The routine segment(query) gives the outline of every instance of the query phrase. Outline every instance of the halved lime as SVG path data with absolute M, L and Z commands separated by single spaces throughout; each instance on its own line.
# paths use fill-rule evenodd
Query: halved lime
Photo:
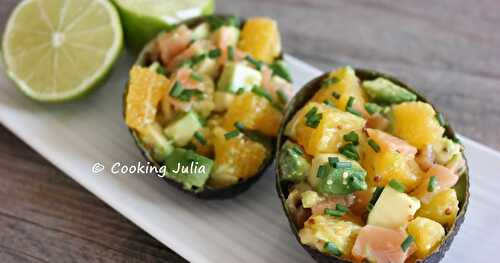
M 150 40 L 157 35 L 160 31 L 170 29 L 174 25 L 181 21 L 202 15 L 212 14 L 214 10 L 215 5 L 213 0 L 122 0 L 112 0 L 117 7 L 120 13 L 125 33 L 126 43 L 133 50 L 138 51 Z
M 2 43 L 5 66 L 8 75 L 26 95 L 36 100 L 51 102 L 63 101 L 79 97 L 84 94 L 97 84 L 107 73 L 120 53 L 123 43 L 123 34 L 118 12 L 108 0 L 23 0 L 13 11 L 7 23 Z

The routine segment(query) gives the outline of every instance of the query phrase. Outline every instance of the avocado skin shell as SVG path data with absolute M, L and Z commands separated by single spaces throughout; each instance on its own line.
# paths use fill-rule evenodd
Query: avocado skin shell
M 226 199 L 232 198 L 248 190 L 261 177 L 272 162 L 275 150 L 274 141 L 269 144 L 265 145 L 271 153 L 261 166 L 257 174 L 246 180 L 222 189 L 213 189 L 206 187 L 201 191 L 193 191 L 185 189 L 182 184 L 168 178 L 166 177 L 161 178 L 169 184 L 182 191 L 201 199 L 213 200 Z M 129 131 L 132 136 L 135 143 L 146 160 L 160 169 L 161 165 L 153 159 L 151 154 L 144 145 L 143 145 L 137 132 L 130 128 Z M 147 44 L 140 53 L 134 65 L 147 66 L 151 64 L 150 53 L 153 49 L 156 37 Z M 181 23 L 187 25 L 190 29 L 206 21 L 210 17 L 216 16 L 222 18 L 226 18 L 231 17 L 228 15 L 208 15 L 187 20 Z M 128 84 L 127 82 L 123 96 L 123 117 L 125 121 L 126 105 L 126 100 L 128 92 Z M 245 20 L 241 19 L 241 26 L 243 26 Z M 280 54 L 278 58 L 282 58 L 284 54 Z
M 465 171 L 461 176 L 457 185 L 461 185 L 463 192 L 456 188 L 459 201 L 459 212 L 454 223 L 445 236 L 445 240 L 441 244 L 439 248 L 435 249 L 431 255 L 424 259 L 420 259 L 415 261 L 421 263 L 437 263 L 443 258 L 450 247 L 464 220 L 469 201 L 469 170 L 468 163 L 462 152 L 466 165 Z M 285 110 L 278 137 L 276 147 L 277 148 L 275 158 L 278 159 L 280 155 L 282 146 L 286 140 L 284 133 L 286 124 L 291 120 L 295 113 L 309 101 L 321 86 L 322 81 L 328 77 L 329 72 L 312 80 L 299 90 L 290 101 Z M 289 182 L 280 181 L 282 172 L 280 167 L 276 164 L 276 189 L 281 201 L 282 207 L 288 219 L 289 224 L 298 242 L 310 255 L 316 262 L 323 263 L 349 263 L 354 262 L 349 260 L 325 254 L 313 248 L 301 243 L 298 234 L 298 229 L 294 222 L 293 218 L 287 213 L 285 202 L 288 191 Z M 387 79 L 417 95 L 417 100 L 431 104 L 437 113 L 439 113 L 436 107 L 420 94 L 416 92 L 414 88 L 392 76 L 374 71 L 356 68 L 355 72 L 360 81 L 367 80 L 372 80 L 378 77 L 382 77 Z M 452 127 L 446 121 L 444 135 L 451 139 L 458 139 Z

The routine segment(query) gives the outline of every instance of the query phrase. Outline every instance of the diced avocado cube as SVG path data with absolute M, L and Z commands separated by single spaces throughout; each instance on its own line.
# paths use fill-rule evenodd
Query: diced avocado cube
M 340 195 L 345 195 L 350 194 L 356 191 L 367 190 L 366 176 L 366 172 L 358 163 L 347 158 L 339 154 L 319 154 L 313 159 L 311 171 L 308 178 L 308 182 L 320 193 Z
M 192 34 L 192 39 L 196 41 L 197 40 L 204 39 L 208 37 L 210 33 L 210 27 L 208 23 L 202 23 L 193 29 Z
M 229 63 L 225 65 L 217 86 L 218 90 L 236 93 L 240 88 L 246 91 L 250 91 L 254 85 L 260 86 L 262 79 L 262 74 L 258 71 L 240 62 L 241 63 Z
M 409 101 L 416 101 L 417 97 L 416 95 L 402 87 L 384 78 L 380 77 L 376 79 L 371 81 L 363 81 L 362 85 L 363 89 L 372 101 L 382 104 L 388 105 L 392 104 L 396 104 Z
M 368 224 L 395 229 L 406 225 L 420 207 L 420 201 L 416 198 L 410 196 L 405 193 L 397 191 L 390 186 L 386 186 L 368 216 Z
M 455 155 L 460 153 L 462 149 L 462 147 L 460 144 L 456 143 L 449 139 L 444 137 L 445 138 L 442 138 L 432 145 L 433 151 L 435 154 L 435 158 L 437 162 L 438 163 L 444 165 L 448 163 L 452 158 Z
M 160 162 L 164 161 L 167 156 L 174 150 L 173 143 L 166 138 L 163 134 L 160 125 L 156 123 L 154 123 L 145 127 L 141 135 L 140 136 L 143 142 L 147 147 L 152 149 L 153 155 L 152 157 L 157 161 Z
M 287 141 L 283 146 L 281 156 L 280 154 L 279 163 L 280 167 L 282 168 L 283 174 L 281 179 L 295 182 L 299 182 L 303 180 L 307 177 L 310 166 L 309 162 L 304 157 L 304 152 L 300 146 L 289 141 Z
M 184 146 L 189 143 L 189 142 L 194 135 L 196 131 L 202 128 L 202 124 L 196 113 L 191 111 L 179 118 L 169 125 L 164 129 L 164 133 L 169 139 L 173 140 L 176 146 Z
M 213 165 L 213 160 L 210 159 L 198 154 L 193 151 L 180 148 L 175 148 L 171 154 L 166 158 L 165 165 L 166 169 L 165 176 L 183 184 L 184 188 L 188 190 L 193 190 L 193 187 L 198 188 L 194 190 L 203 188 L 210 175 Z

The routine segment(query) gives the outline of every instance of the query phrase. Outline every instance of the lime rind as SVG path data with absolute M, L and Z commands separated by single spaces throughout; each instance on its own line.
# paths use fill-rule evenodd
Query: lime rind
M 167 31 L 173 28 L 178 23 L 184 20 L 199 16 L 213 14 L 215 8 L 215 4 L 213 0 L 198 0 L 190 6 L 186 4 L 176 8 L 169 6 L 176 11 L 165 10 L 169 8 L 163 8 L 155 6 L 154 12 L 149 12 L 150 8 L 146 7 L 152 3 L 139 1 L 123 0 L 112 0 L 119 11 L 125 33 L 126 44 L 132 51 L 139 52 L 144 46 L 148 42 L 156 36 L 160 31 Z M 185 1 L 164 1 L 167 2 L 176 2 L 177 6 L 181 2 L 187 2 Z M 140 8 L 141 5 L 145 5 L 145 8 Z
M 17 88 L 27 96 L 35 100 L 43 102 L 62 102 L 72 100 L 83 97 L 100 84 L 106 78 L 115 62 L 118 58 L 123 48 L 123 31 L 121 25 L 119 14 L 111 3 L 105 0 L 93 0 L 102 6 L 110 17 L 111 25 L 114 35 L 112 44 L 107 50 L 104 61 L 99 67 L 94 70 L 95 73 L 87 77 L 76 87 L 67 90 L 67 91 L 51 93 L 38 92 L 31 87 L 13 71 L 8 66 L 15 62 L 15 57 L 10 56 L 8 44 L 9 35 L 14 30 L 16 18 L 25 6 L 37 0 L 25 0 L 16 6 L 8 20 L 2 41 L 2 51 L 0 54 L 3 60 L 3 66 L 8 76 L 15 84 Z

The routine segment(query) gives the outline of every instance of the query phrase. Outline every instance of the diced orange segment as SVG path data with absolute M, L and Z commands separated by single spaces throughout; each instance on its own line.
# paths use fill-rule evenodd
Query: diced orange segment
M 241 122 L 246 128 L 258 131 L 268 136 L 277 136 L 282 116 L 282 113 L 277 109 L 265 98 L 250 92 L 246 92 L 237 96 L 229 107 L 229 108 L 225 116 L 223 125 L 226 130 L 233 130 L 235 122 Z
M 165 77 L 147 68 L 143 68 L 135 65 L 130 72 L 130 77 L 127 97 L 126 100 L 126 123 L 129 127 L 141 132 L 145 126 L 154 122 L 156 116 L 158 104 L 168 88 L 169 84 L 169 80 Z
M 218 127 L 213 130 L 213 137 L 215 149 L 215 168 L 209 183 L 212 186 L 217 188 L 221 187 L 225 187 L 241 179 L 246 179 L 256 175 L 269 153 L 267 149 L 260 143 L 250 140 L 241 134 L 236 137 L 228 139 L 224 136 L 228 131 Z
M 253 57 L 266 63 L 270 63 L 281 53 L 281 39 L 276 21 L 268 18 L 260 17 L 248 19 L 245 24 L 241 33 L 240 40 L 238 44 L 239 49 L 248 53 Z
M 434 143 L 441 138 L 444 132 L 444 128 L 440 126 L 435 117 L 436 113 L 430 104 L 422 102 L 408 102 L 399 104 L 392 107 L 393 117 L 393 134 L 405 140 L 419 149 L 422 149 L 425 145 Z
M 300 110 L 288 125 L 287 130 L 287 134 L 292 133 L 296 136 L 290 136 L 298 141 L 298 143 L 303 146 L 305 150 L 308 154 L 315 155 L 322 153 L 337 153 L 339 148 L 344 144 L 343 136 L 349 132 L 354 131 L 359 135 L 366 122 L 363 118 L 357 116 L 350 113 L 341 111 L 321 103 L 311 102 Z M 317 127 L 314 128 L 307 125 L 307 120 L 306 116 L 313 108 L 317 108 L 317 114 L 321 114 L 321 119 Z
M 345 111 L 349 98 L 353 96 L 354 100 L 353 108 L 363 114 L 363 116 L 369 116 L 369 115 L 364 108 L 364 104 L 366 100 L 364 93 L 360 86 L 358 77 L 356 75 L 354 70 L 350 67 L 342 67 L 333 72 L 331 72 L 328 78 L 330 81 L 320 89 L 316 93 L 312 99 L 312 101 L 322 103 L 328 100 L 332 103 L 339 109 Z
M 380 186 L 381 187 L 385 186 L 393 179 L 394 179 L 405 185 L 407 191 L 410 191 L 416 188 L 420 183 L 424 175 L 420 169 L 412 154 L 399 153 L 394 150 L 387 150 L 381 147 L 380 151 L 376 152 L 367 142 L 363 141 L 361 143 L 361 164 L 367 172 L 367 182 L 370 187 Z

